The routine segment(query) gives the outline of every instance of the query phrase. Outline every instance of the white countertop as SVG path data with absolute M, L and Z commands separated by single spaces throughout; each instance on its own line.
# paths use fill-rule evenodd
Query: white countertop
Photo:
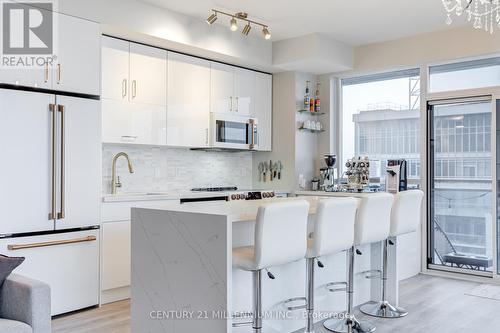
M 300 200 L 307 200 L 310 204 L 309 214 L 315 214 L 317 205 L 318 197 L 290 197 L 288 198 L 277 198 L 257 200 L 221 202 L 201 202 L 178 204 L 165 205 L 164 207 L 146 208 L 139 207 L 138 209 L 145 209 L 159 211 L 164 211 L 170 213 L 174 212 L 185 213 L 193 213 L 213 215 L 227 216 L 229 222 L 250 221 L 254 221 L 256 218 L 259 206 L 267 203 Z
M 299 190 L 294 192 L 296 196 L 307 196 L 328 197 L 353 197 L 360 198 L 365 197 L 371 195 L 375 193 L 388 193 L 386 192 L 336 192 L 314 191 L 303 191 Z
M 140 192 L 134 193 L 121 193 L 113 195 L 111 194 L 106 194 L 102 196 L 102 202 L 120 202 L 143 201 L 174 200 L 178 200 L 182 198 L 208 197 L 221 196 L 226 196 L 235 193 L 249 191 L 273 191 L 278 194 L 289 194 L 293 191 L 285 190 L 259 189 L 254 189 L 250 190 L 245 189 L 234 191 L 212 192 L 181 191 L 153 191 L 149 193 Z

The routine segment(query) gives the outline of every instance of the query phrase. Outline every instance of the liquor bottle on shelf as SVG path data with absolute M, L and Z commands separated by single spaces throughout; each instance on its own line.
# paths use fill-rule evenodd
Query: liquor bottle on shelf
M 320 112 L 321 108 L 320 97 L 320 83 L 317 83 L 315 97 L 315 102 L 314 111 L 316 112 Z
M 310 107 L 310 92 L 309 85 L 310 81 L 306 81 L 306 86 L 304 98 L 304 107 L 303 105 L 304 110 L 308 110 Z
M 310 101 L 309 110 L 310 112 L 314 112 L 315 105 L 315 101 L 314 98 L 311 98 Z

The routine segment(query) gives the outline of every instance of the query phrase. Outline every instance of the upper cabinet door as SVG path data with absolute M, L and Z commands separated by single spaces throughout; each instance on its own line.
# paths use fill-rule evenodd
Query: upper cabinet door
M 249 115 L 253 112 L 254 108 L 255 82 L 255 72 L 239 68 L 235 68 L 234 83 L 234 97 L 235 101 L 233 111 L 238 114 L 243 115 Z
M 95 95 L 100 95 L 100 74 L 101 68 L 100 63 L 101 41 L 99 24 L 94 22 L 62 14 L 53 14 L 57 16 L 57 34 L 58 44 L 55 50 L 57 57 L 52 69 L 53 75 L 52 88 L 56 90 Z
M 169 53 L 168 60 L 168 95 L 167 118 L 167 145 L 173 146 L 190 147 L 207 147 L 209 142 L 208 137 L 210 104 L 210 62 L 205 60 L 174 53 Z
M 9 60 L 8 65 L 4 65 L 0 66 L 0 83 L 12 84 L 22 86 L 43 88 L 48 89 L 52 89 L 52 78 L 50 65 L 46 62 L 45 64 L 25 65 L 17 61 L 21 60 L 22 62 L 24 58 L 23 51 L 19 51 L 20 55 L 3 54 L 5 60 L 4 61 Z M 4 41 L 5 45 L 10 45 L 16 48 L 23 48 L 27 46 L 25 43 L 26 39 L 23 35 L 21 31 L 17 35 L 12 37 L 13 38 L 10 42 Z M 15 3 L 18 8 L 23 9 L 25 13 L 32 7 L 31 4 L 24 4 L 11 1 L 3 1 L 3 3 Z M 49 17 L 52 15 L 52 12 L 42 9 L 36 9 Z M 46 59 L 52 57 L 52 54 L 46 54 L 42 57 Z M 17 15 L 23 15 L 23 11 L 17 11 Z M 4 37 L 8 36 L 7 30 L 4 30 Z M 22 20 L 22 16 L 18 18 Z M 3 29 L 7 29 L 6 25 Z
M 272 151 L 272 75 L 260 73 L 256 73 L 255 80 L 255 107 L 252 116 L 258 118 L 258 150 L 263 151 Z
M 142 103 L 160 105 L 166 105 L 167 68 L 167 51 L 160 49 L 139 44 L 134 43 L 130 43 L 130 86 L 129 101 L 136 103 Z
M 211 107 L 210 111 L 217 113 L 230 113 L 237 109 L 235 97 L 234 96 L 234 67 L 213 62 L 211 64 Z
M 123 100 L 128 100 L 129 90 L 129 42 L 109 37 L 102 37 L 102 98 L 106 99 Z

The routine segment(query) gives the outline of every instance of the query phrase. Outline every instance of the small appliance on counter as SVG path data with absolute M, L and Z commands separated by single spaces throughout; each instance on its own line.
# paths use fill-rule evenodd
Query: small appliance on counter
M 348 160 L 345 165 L 346 167 L 347 185 L 346 183 L 347 190 L 354 191 L 361 191 L 365 190 L 368 186 L 370 181 L 370 162 L 367 156 L 363 157 L 359 156 Z
M 387 164 L 386 173 L 387 171 L 386 180 L 386 191 L 390 193 L 396 193 L 402 191 L 406 191 L 408 187 L 407 172 L 407 164 L 405 159 L 391 159 L 393 160 L 388 160 Z
M 326 166 L 325 168 L 321 168 L 320 171 L 321 182 L 320 189 L 326 191 L 334 191 L 335 188 L 336 170 L 335 166 L 337 158 L 335 154 L 325 154 L 324 159 Z

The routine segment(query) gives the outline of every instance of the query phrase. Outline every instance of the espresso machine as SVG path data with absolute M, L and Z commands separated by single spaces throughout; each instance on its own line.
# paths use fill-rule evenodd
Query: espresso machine
M 335 187 L 335 182 L 336 173 L 335 166 L 337 158 L 335 154 L 328 154 L 324 155 L 324 159 L 326 166 L 320 169 L 321 182 L 320 189 L 324 191 L 334 191 Z
M 370 178 L 370 162 L 367 156 L 363 157 L 359 156 L 347 160 L 346 165 L 346 169 L 345 174 L 347 177 L 347 182 L 346 189 L 349 191 L 363 191 L 368 187 Z

